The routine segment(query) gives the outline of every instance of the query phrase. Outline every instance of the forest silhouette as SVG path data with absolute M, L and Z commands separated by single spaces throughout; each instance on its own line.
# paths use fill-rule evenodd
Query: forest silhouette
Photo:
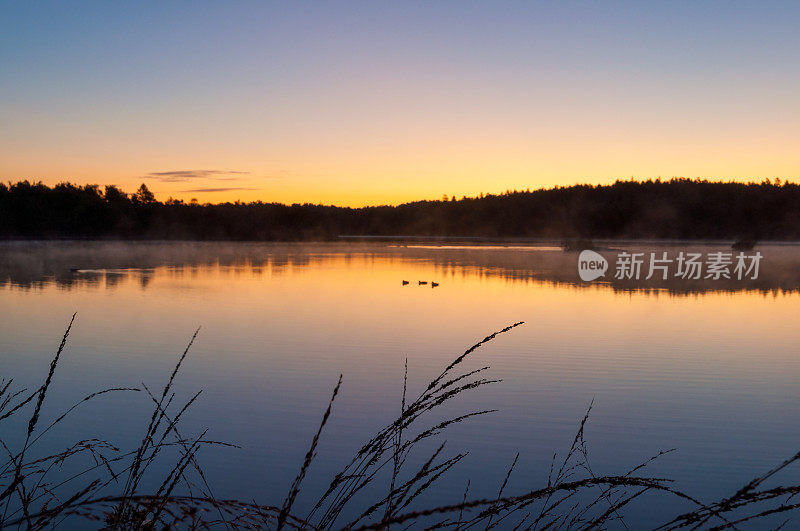
M 161 203 L 144 184 L 132 195 L 115 186 L 77 185 L 67 182 L 50 187 L 39 182 L 0 183 L 0 239 L 173 239 L 196 240 L 332 240 L 344 236 L 400 237 L 404 236 L 510 238 L 590 238 L 800 240 L 800 184 L 768 180 L 758 183 L 713 182 L 704 180 L 676 179 L 668 180 L 618 181 L 609 185 L 581 185 L 428 201 L 418 201 L 399 205 L 354 208 L 308 204 L 286 204 L 264 202 L 204 204 L 171 199 Z

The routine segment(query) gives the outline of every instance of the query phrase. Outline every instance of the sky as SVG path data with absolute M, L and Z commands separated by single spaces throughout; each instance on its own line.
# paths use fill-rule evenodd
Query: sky
M 800 161 L 800 3 L 717 1 L 695 2 L 415 2 L 5 2 L 0 13 L 0 180 L 115 184 L 130 192 L 144 182 L 162 200 L 169 197 L 206 202 L 241 200 L 362 206 L 580 183 L 600 184 L 631 178 L 699 177 L 715 180 L 799 180 Z

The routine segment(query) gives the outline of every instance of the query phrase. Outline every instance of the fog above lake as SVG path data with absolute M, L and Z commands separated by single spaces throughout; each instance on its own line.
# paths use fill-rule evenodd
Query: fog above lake
M 604 242 L 598 250 L 610 260 L 609 271 L 595 282 L 582 282 L 577 273 L 578 253 L 562 251 L 554 242 L 527 244 L 487 243 L 478 244 L 407 242 L 277 243 L 178 242 L 122 242 L 27 241 L 0 243 L 0 286 L 27 289 L 53 283 L 65 289 L 80 286 L 111 289 L 123 281 L 137 281 L 144 290 L 157 269 L 167 274 L 180 274 L 194 270 L 214 268 L 228 274 L 276 275 L 290 268 L 301 269 L 310 265 L 337 260 L 381 260 L 399 263 L 428 263 L 444 276 L 467 275 L 499 277 L 512 282 L 565 284 L 587 289 L 607 289 L 678 295 L 723 291 L 757 291 L 767 294 L 800 291 L 800 245 L 768 243 L 760 245 L 744 254 L 761 253 L 762 257 L 757 278 L 683 279 L 672 274 L 665 280 L 657 274 L 647 281 L 647 261 L 651 252 L 660 257 L 665 252 L 673 261 L 679 253 L 730 253 L 737 256 L 727 243 L 634 242 L 628 241 Z M 640 278 L 620 279 L 615 276 L 614 261 L 620 252 L 643 253 L 644 261 Z

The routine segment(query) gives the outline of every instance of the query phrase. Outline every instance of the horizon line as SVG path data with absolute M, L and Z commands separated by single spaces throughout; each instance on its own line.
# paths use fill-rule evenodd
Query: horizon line
M 175 203 L 191 204 L 195 203 L 201 206 L 232 204 L 267 204 L 288 206 L 305 205 L 336 208 L 351 209 L 393 207 L 426 202 L 444 202 L 481 199 L 488 197 L 497 197 L 514 194 L 543 192 L 580 187 L 603 188 L 625 183 L 648 184 L 663 184 L 673 182 L 685 182 L 715 184 L 735 184 L 747 186 L 799 186 L 800 180 L 764 177 L 760 180 L 712 179 L 700 177 L 681 177 L 675 176 L 668 178 L 656 178 L 638 179 L 634 177 L 603 183 L 577 182 L 566 185 L 557 184 L 535 188 L 510 188 L 502 192 L 482 192 L 476 195 L 464 195 L 460 196 L 444 194 L 438 198 L 425 198 L 393 203 L 384 203 L 364 204 L 355 206 L 351 205 L 304 201 L 286 202 L 257 199 L 248 201 L 237 199 L 215 202 L 202 202 L 193 197 L 188 200 L 174 198 L 169 192 L 154 191 L 143 181 L 137 189 L 144 187 L 153 194 L 167 195 L 166 199 L 156 199 L 158 203 L 167 204 Z M 0 181 L 0 187 L 9 188 L 15 185 L 26 183 L 31 186 L 45 186 L 54 190 L 57 186 L 69 185 L 78 188 L 92 187 L 101 188 L 115 188 L 129 196 L 133 196 L 137 191 L 126 192 L 120 185 L 91 183 L 80 184 L 67 180 L 60 181 L 52 185 L 45 184 L 42 180 L 21 179 L 14 182 L 10 180 L 5 182 Z M 177 193 L 197 193 L 216 192 L 226 190 L 258 190 L 254 188 L 231 188 L 181 190 Z

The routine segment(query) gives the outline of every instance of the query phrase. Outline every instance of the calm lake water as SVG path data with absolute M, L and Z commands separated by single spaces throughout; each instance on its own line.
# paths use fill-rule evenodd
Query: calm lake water
M 500 411 L 453 427 L 446 434 L 450 453 L 469 448 L 470 453 L 428 498 L 435 503 L 458 502 L 469 477 L 473 496 L 494 496 L 516 452 L 521 455 L 506 492 L 521 492 L 546 485 L 553 452 L 565 453 L 590 402 L 595 401 L 586 429 L 592 467 L 597 475 L 622 473 L 663 449 L 677 449 L 648 466 L 647 473 L 676 480 L 677 487 L 708 502 L 725 495 L 800 450 L 800 247 L 763 245 L 760 278 L 751 281 L 579 282 L 576 255 L 553 248 L 368 244 L 0 243 L 0 375 L 14 378 L 18 387 L 39 385 L 73 311 L 77 318 L 45 409 L 51 419 L 92 391 L 111 386 L 140 386 L 161 389 L 194 329 L 202 327 L 176 385 L 184 400 L 200 389 L 204 391 L 185 419 L 182 431 L 195 435 L 209 427 L 209 437 L 241 445 L 241 449 L 208 447 L 199 454 L 216 496 L 280 504 L 300 465 L 340 373 L 344 381 L 299 505 L 310 502 L 365 440 L 398 413 L 407 358 L 410 394 L 416 395 L 454 358 L 485 335 L 520 320 L 526 323 L 480 348 L 464 363 L 468 369 L 491 365 L 490 376 L 504 380 L 463 396 L 449 407 L 452 414 L 492 408 Z M 102 436 L 127 449 L 139 443 L 151 408 L 145 393 L 110 395 L 76 410 L 70 422 L 53 431 L 44 445 L 56 448 L 82 437 Z M 632 505 L 627 515 L 637 528 L 659 523 L 689 506 L 667 498 Z M 661 247 L 620 243 L 615 248 L 662 251 Z M 697 248 L 704 253 L 730 249 L 718 246 Z M 672 245 L 670 254 L 688 249 Z

